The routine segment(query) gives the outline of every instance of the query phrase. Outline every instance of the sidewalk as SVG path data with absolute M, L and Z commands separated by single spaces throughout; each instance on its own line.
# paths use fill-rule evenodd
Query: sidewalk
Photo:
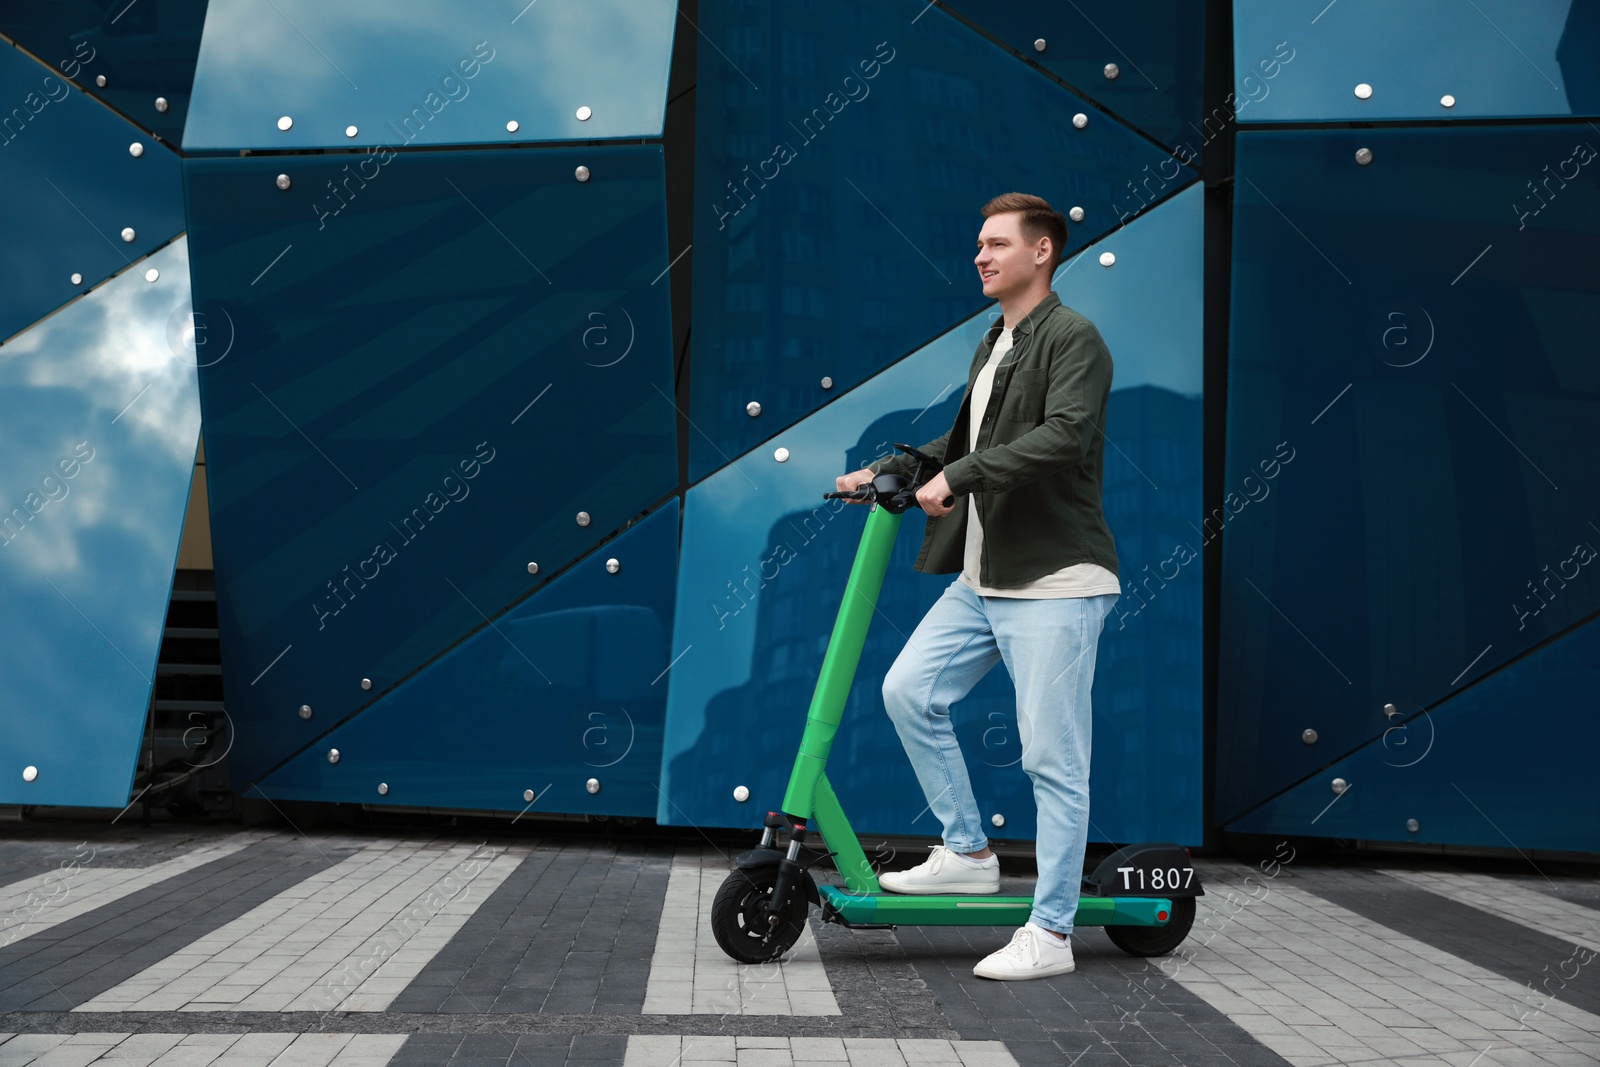
M 855 932 L 817 922 L 783 965 L 737 967 L 717 949 L 704 920 L 728 862 L 713 845 L 490 834 L 475 837 L 118 826 L 44 839 L 36 830 L 0 841 L 0 1067 L 104 1064 L 251 1067 L 466 1065 L 686 1067 L 693 1064 L 1020 1067 L 1424 1065 L 1600 1064 L 1600 914 L 1600 881 L 1591 872 L 1544 875 L 1532 865 L 1396 861 L 1381 867 L 1320 867 L 1292 860 L 1269 873 L 1232 861 L 1198 861 L 1207 890 L 1192 937 L 1171 957 L 1146 961 L 1122 954 L 1095 928 L 1075 934 L 1076 974 L 1005 984 L 974 978 L 971 965 L 1010 936 L 1003 928 L 932 928 Z M 1006 878 L 1002 891 L 1028 893 L 1028 879 Z

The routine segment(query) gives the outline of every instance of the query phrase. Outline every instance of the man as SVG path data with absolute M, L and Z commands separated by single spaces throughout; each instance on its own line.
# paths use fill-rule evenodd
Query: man
M 1049 285 L 1066 246 L 1066 220 L 1040 197 L 1009 192 L 985 204 L 975 261 L 985 296 L 998 300 L 1004 318 L 987 332 L 974 355 L 966 394 L 950 432 L 921 448 L 945 465 L 917 494 L 928 524 L 916 569 L 925 573 L 961 571 L 917 627 L 883 682 L 883 698 L 934 814 L 943 823 L 943 842 L 923 864 L 879 879 L 887 891 L 918 894 L 999 892 L 999 872 L 950 719 L 950 708 L 1002 660 L 1015 685 L 1023 768 L 1033 781 L 1036 804 L 1038 881 L 1030 919 L 1010 943 L 975 966 L 977 976 L 1010 980 L 1064 974 L 1075 969 L 1070 944 L 1086 847 L 1091 724 L 1090 697 L 1098 635 L 1120 591 L 1114 542 L 1103 515 L 1101 497 L 1105 414 L 1113 370 L 1109 352 L 1094 325 L 1062 304 Z M 900 454 L 836 479 L 840 491 L 857 488 L 884 471 L 910 476 L 915 462 Z

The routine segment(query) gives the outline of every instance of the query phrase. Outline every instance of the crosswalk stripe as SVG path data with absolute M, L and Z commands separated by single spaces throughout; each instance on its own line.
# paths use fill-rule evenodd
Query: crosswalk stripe
M 153 885 L 241 851 L 266 835 L 243 833 L 222 844 L 206 846 L 175 858 L 145 867 L 112 867 L 95 864 L 96 853 L 77 856 L 51 872 L 12 882 L 0 890 L 0 948 L 45 931 Z
M 673 858 L 645 995 L 643 1014 L 818 1015 L 840 1015 L 841 1011 L 827 978 L 811 925 L 781 962 L 744 966 L 727 957 L 716 943 L 708 918 L 713 898 L 728 872 L 727 860 L 719 855 L 681 851 Z
M 766 1067 L 795 1067 L 799 1065 L 825 1064 L 829 1067 L 888 1067 L 892 1065 L 928 1065 L 932 1067 L 1019 1067 L 1003 1042 L 930 1039 L 896 1039 L 801 1037 L 659 1036 L 631 1035 L 627 1044 L 623 1067 L 726 1067 L 734 1063 L 758 1063 Z
M 1163 981 L 1175 980 L 1296 1067 L 1321 1067 L 1332 1062 L 1464 1065 L 1488 1048 L 1484 1067 L 1515 1047 L 1519 1063 L 1600 1062 L 1600 1017 L 1552 998 L 1539 998 L 1527 987 L 1289 884 L 1292 878 L 1267 878 L 1236 865 L 1206 864 L 1206 896 L 1200 898 L 1196 926 L 1188 941 L 1169 957 L 1154 961 L 1143 986 L 1156 999 Z
M 1549 895 L 1512 880 L 1470 873 L 1382 870 L 1377 872 L 1432 893 L 1476 907 L 1562 941 L 1579 945 L 1593 952 L 1600 952 L 1600 911 Z
M 10 1067 L 56 1063 L 83 1064 L 101 1061 L 119 1067 L 149 1067 L 166 1063 L 180 1063 L 185 1067 L 284 1067 L 382 1067 L 404 1046 L 407 1035 L 257 1032 L 248 1034 L 84 1033 L 69 1035 L 42 1034 L 0 1035 L 0 1062 Z
M 523 859 L 527 851 L 453 845 L 440 847 L 414 842 L 386 842 L 368 845 L 335 865 L 317 873 L 74 1009 L 78 1011 L 383 1011 Z

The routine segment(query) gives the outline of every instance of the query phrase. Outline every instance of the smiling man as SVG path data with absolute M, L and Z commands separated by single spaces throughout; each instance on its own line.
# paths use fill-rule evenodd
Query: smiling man
M 1040 197 L 1009 192 L 985 204 L 975 263 L 985 296 L 998 300 L 1003 317 L 981 340 L 969 372 L 967 391 L 950 432 L 921 448 L 945 465 L 917 494 L 928 526 L 915 568 L 925 573 L 960 572 L 914 631 L 883 682 L 883 698 L 933 813 L 943 822 L 943 842 L 923 864 L 879 879 L 885 890 L 914 894 L 998 893 L 999 871 L 951 721 L 950 708 L 1003 660 L 1015 686 L 1023 769 L 1032 780 L 1038 813 L 1036 851 L 1038 879 L 1030 921 L 1006 945 L 977 964 L 974 974 L 995 979 L 1024 979 L 1068 973 L 1075 968 L 1069 940 L 1078 904 L 1088 825 L 1092 682 L 1099 633 L 1120 592 L 1114 541 L 1103 515 L 1101 496 L 1105 414 L 1113 370 L 1109 351 L 1092 322 L 1063 305 L 1050 286 L 1066 242 L 1065 218 Z M 885 471 L 911 476 L 914 460 L 898 455 L 836 479 L 839 491 L 855 489 Z

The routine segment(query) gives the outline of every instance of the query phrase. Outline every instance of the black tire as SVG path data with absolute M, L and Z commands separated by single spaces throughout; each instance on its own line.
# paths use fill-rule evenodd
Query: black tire
M 1111 941 L 1126 953 L 1139 957 L 1153 957 L 1166 955 L 1178 947 L 1188 935 L 1193 925 L 1196 914 L 1195 900 L 1191 897 L 1173 899 L 1170 920 L 1163 926 L 1155 927 L 1124 925 L 1112 925 L 1104 927 Z
M 808 904 L 805 884 L 796 883 L 784 914 L 775 926 L 768 925 L 761 906 L 770 898 L 776 882 L 777 870 L 775 864 L 752 869 L 736 869 L 729 874 L 715 896 L 711 912 L 713 933 L 720 947 L 732 958 L 743 963 L 761 963 L 777 959 L 793 947 L 805 929 Z

